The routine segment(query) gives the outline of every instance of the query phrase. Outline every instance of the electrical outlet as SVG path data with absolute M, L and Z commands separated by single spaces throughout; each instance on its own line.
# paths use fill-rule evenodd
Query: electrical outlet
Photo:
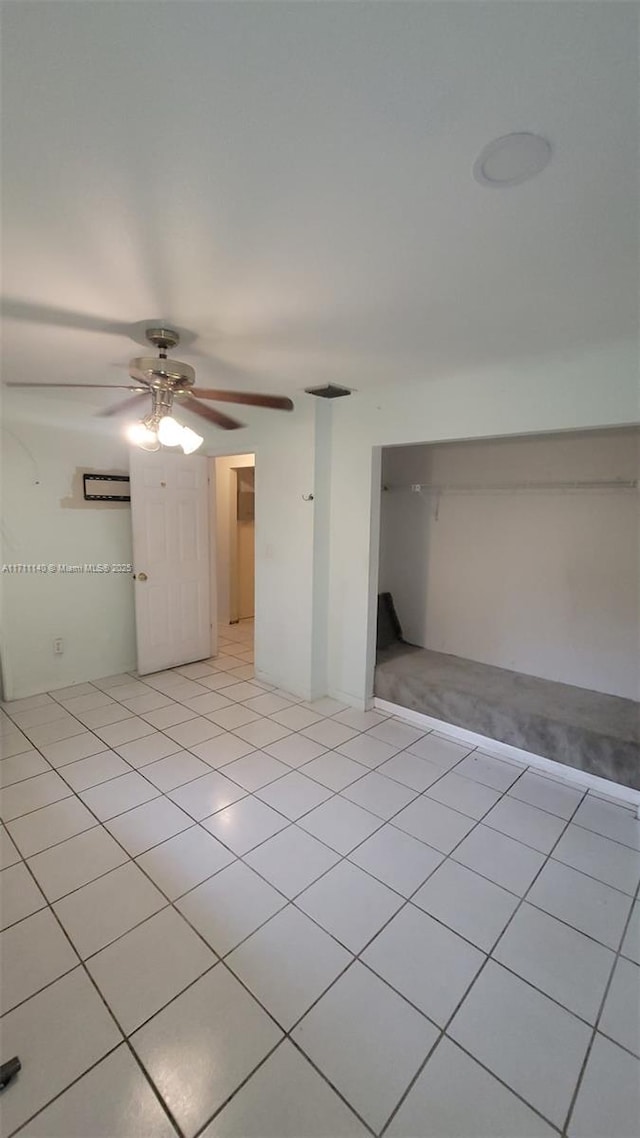
M 59 654 L 63 654 L 64 649 L 63 640 L 62 638 L 55 638 L 53 642 L 53 653 L 57 655 Z

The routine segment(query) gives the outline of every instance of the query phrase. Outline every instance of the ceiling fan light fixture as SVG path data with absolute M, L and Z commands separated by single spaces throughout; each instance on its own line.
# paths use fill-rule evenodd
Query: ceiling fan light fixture
M 190 454 L 197 450 L 204 442 L 204 438 L 188 427 L 183 427 L 180 443 L 185 454 Z
M 160 447 L 160 443 L 156 431 L 152 430 L 144 421 L 140 421 L 128 426 L 125 433 L 129 442 L 140 447 L 145 450 L 150 451 L 157 451 Z
M 227 402 L 280 411 L 293 411 L 293 401 L 288 397 L 236 390 L 200 388 L 195 386 L 195 371 L 190 365 L 168 358 L 167 351 L 179 343 L 181 334 L 165 325 L 155 325 L 145 328 L 146 340 L 158 349 L 158 357 L 140 356 L 130 361 L 130 374 L 135 384 L 33 383 L 13 382 L 6 386 L 31 387 L 110 389 L 122 388 L 133 393 L 134 397 L 110 405 L 96 413 L 102 417 L 109 417 L 131 411 L 133 407 L 151 400 L 150 414 L 125 428 L 125 435 L 130 443 L 149 451 L 158 451 L 162 445 L 172 448 L 181 446 L 185 454 L 193 453 L 204 442 L 204 438 L 175 420 L 172 413 L 175 397 L 182 399 L 184 409 L 224 430 L 235 430 L 245 426 L 242 422 L 201 401 Z M 66 322 L 71 327 L 86 327 L 81 318 L 80 324 Z M 116 326 L 103 328 L 100 323 L 100 330 L 114 331 Z M 22 309 L 17 318 L 25 318 Z
M 139 444 L 144 451 L 151 452 L 158 452 L 161 448 L 160 444 L 156 436 L 152 435 L 146 439 L 146 440 Z
M 125 433 L 130 443 L 137 446 L 146 451 L 158 451 L 162 446 L 171 448 L 180 446 L 185 454 L 190 454 L 196 451 L 204 442 L 204 438 L 190 428 L 182 425 L 171 416 L 167 415 L 160 417 L 152 414 L 145 419 L 130 425 L 126 429 Z
M 160 418 L 158 429 L 158 439 L 161 444 L 168 447 L 175 447 L 181 445 L 184 428 L 170 415 L 165 415 Z

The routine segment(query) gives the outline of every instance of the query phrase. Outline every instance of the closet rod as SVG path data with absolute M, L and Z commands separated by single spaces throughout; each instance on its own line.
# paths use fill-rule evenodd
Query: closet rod
M 517 483 L 455 484 L 418 484 L 386 485 L 382 488 L 390 491 L 399 490 L 406 490 L 416 492 L 440 493 L 447 492 L 473 492 L 502 491 L 507 492 L 527 490 L 533 491 L 540 490 L 610 490 L 615 489 L 638 490 L 638 479 L 628 480 L 609 480 L 539 481 L 525 481 Z

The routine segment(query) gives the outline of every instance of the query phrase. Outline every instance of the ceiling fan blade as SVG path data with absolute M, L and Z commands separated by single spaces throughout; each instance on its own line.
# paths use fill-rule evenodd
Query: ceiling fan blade
M 148 393 L 148 387 L 140 385 L 118 384 L 88 384 L 66 383 L 47 383 L 38 382 L 34 383 L 12 382 L 7 382 L 4 386 L 8 387 L 31 388 L 69 388 L 98 389 L 121 389 L 136 392 L 143 392 Z
M 97 415 L 101 417 L 108 417 L 119 414 L 123 412 L 132 410 L 141 403 L 148 403 L 148 391 L 143 394 L 139 394 L 125 400 L 112 405 L 97 412 Z
M 197 387 L 192 389 L 193 394 L 201 398 L 210 399 L 222 402 L 227 402 L 274 409 L 290 411 L 294 409 L 294 404 L 290 398 L 264 394 L 228 390 L 206 389 Z
M 178 396 L 182 406 L 225 430 L 234 430 L 245 426 L 246 425 L 232 418 L 227 416 L 213 408 L 199 402 L 198 400 L 186 395 Z
M 127 336 L 130 336 L 131 324 L 117 321 L 85 313 L 45 305 L 35 304 L 15 298 L 8 297 L 2 301 L 2 311 L 4 316 L 12 319 L 53 326 Z

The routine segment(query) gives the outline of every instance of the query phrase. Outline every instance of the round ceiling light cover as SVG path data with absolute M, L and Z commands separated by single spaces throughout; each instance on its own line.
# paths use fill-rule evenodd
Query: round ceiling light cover
M 473 167 L 474 177 L 480 184 L 495 188 L 502 188 L 517 185 L 535 176 L 545 168 L 551 157 L 551 147 L 548 141 L 542 137 L 532 133 L 522 132 L 507 135 L 494 140 L 485 146 L 476 160 Z

